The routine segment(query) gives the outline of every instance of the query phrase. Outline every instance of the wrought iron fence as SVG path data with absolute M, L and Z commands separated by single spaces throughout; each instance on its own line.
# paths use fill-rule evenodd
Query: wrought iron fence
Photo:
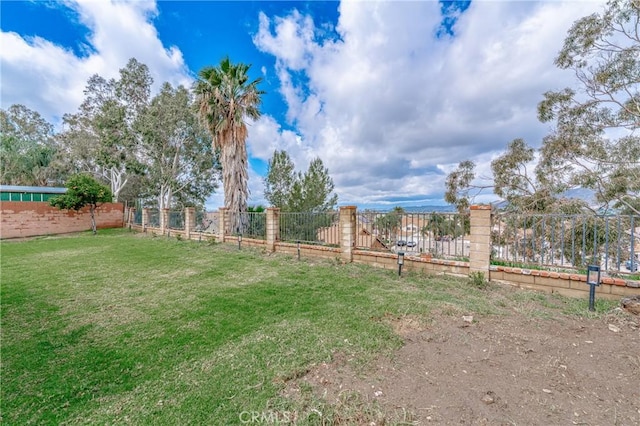
M 545 215 L 504 213 L 493 216 L 492 231 L 492 259 L 494 263 L 505 262 L 518 265 L 535 265 L 556 268 L 583 270 L 589 265 L 599 265 L 603 271 L 625 274 L 638 271 L 638 260 L 640 244 L 640 216 L 624 215 L 609 216 L 591 215 Z
M 232 224 L 236 224 L 237 226 L 232 232 L 233 235 L 242 235 L 242 237 L 257 239 L 266 239 L 266 212 L 243 212 L 238 214 L 230 214 L 230 220 Z
M 149 209 L 148 214 L 148 222 L 147 226 L 152 227 L 159 228 L 160 226 L 160 211 L 157 209 Z
M 209 213 L 202 210 L 198 210 L 195 214 L 195 218 L 192 227 L 191 231 L 198 232 L 216 234 L 216 224 L 213 218 L 209 217 Z
M 338 213 L 333 210 L 328 212 L 284 212 L 280 213 L 280 238 L 282 241 L 295 242 L 301 242 L 311 244 L 318 244 L 336 247 L 340 246 Z
M 468 215 L 456 213 L 404 213 L 392 211 L 387 213 L 366 211 L 357 214 L 356 244 L 358 248 L 396 252 L 419 253 L 428 253 L 436 257 L 465 260 L 469 255 L 470 244 L 469 240 L 470 224 Z
M 168 228 L 178 230 L 184 230 L 185 226 L 184 222 L 185 220 L 185 215 L 184 211 L 169 211 L 168 220 Z
M 142 209 L 136 209 L 133 218 L 133 223 L 137 225 L 141 225 L 142 223 Z

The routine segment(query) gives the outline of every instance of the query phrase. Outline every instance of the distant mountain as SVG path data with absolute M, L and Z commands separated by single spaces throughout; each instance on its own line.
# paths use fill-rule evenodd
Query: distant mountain
M 436 212 L 456 212 L 457 210 L 455 206 L 449 205 L 441 206 L 443 205 L 437 206 L 431 206 L 427 205 L 425 206 L 414 206 L 404 207 L 404 210 L 409 213 L 422 213 L 429 212 L 427 213 Z
M 594 190 L 585 188 L 576 188 L 565 191 L 561 196 L 571 199 L 580 199 L 586 202 L 591 206 L 596 206 L 596 193 Z
M 427 205 L 423 206 L 401 206 L 406 213 L 430 213 L 434 212 L 447 213 L 453 213 L 457 211 L 455 206 L 447 205 L 444 206 L 440 205 Z M 377 212 L 384 213 L 392 211 L 396 207 L 390 207 L 392 208 L 370 209 Z M 360 208 L 357 210 L 365 210 Z

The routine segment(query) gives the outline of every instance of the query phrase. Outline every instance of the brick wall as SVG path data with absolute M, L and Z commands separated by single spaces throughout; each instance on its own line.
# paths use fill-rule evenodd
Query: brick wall
M 71 210 L 60 210 L 44 202 L 20 202 L 2 201 L 0 205 L 1 220 L 0 225 L 0 238 L 5 239 L 85 231 L 91 229 L 90 215 L 88 206 L 78 212 Z M 123 217 L 124 207 L 122 203 L 105 203 L 98 208 L 95 214 L 97 228 L 114 228 L 123 226 Z

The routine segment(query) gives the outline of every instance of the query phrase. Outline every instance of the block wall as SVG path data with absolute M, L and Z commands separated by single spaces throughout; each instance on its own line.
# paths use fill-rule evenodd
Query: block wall
M 60 210 L 44 202 L 21 202 L 1 201 L 0 206 L 1 221 L 0 226 L 0 239 L 19 238 L 46 235 L 61 234 L 91 230 L 91 223 L 89 210 L 88 206 L 77 212 L 73 210 Z M 98 229 L 124 227 L 124 205 L 120 203 L 105 203 L 97 209 L 95 216 Z

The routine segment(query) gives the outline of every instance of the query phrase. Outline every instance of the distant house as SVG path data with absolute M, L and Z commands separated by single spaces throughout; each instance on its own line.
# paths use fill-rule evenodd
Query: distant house
M 356 239 L 356 247 L 379 250 L 388 250 L 387 245 L 383 243 L 378 236 L 373 235 L 370 231 L 363 227 L 357 232 Z M 340 245 L 340 239 L 339 224 L 336 223 L 328 227 L 319 228 L 317 231 L 317 240 L 329 245 Z

